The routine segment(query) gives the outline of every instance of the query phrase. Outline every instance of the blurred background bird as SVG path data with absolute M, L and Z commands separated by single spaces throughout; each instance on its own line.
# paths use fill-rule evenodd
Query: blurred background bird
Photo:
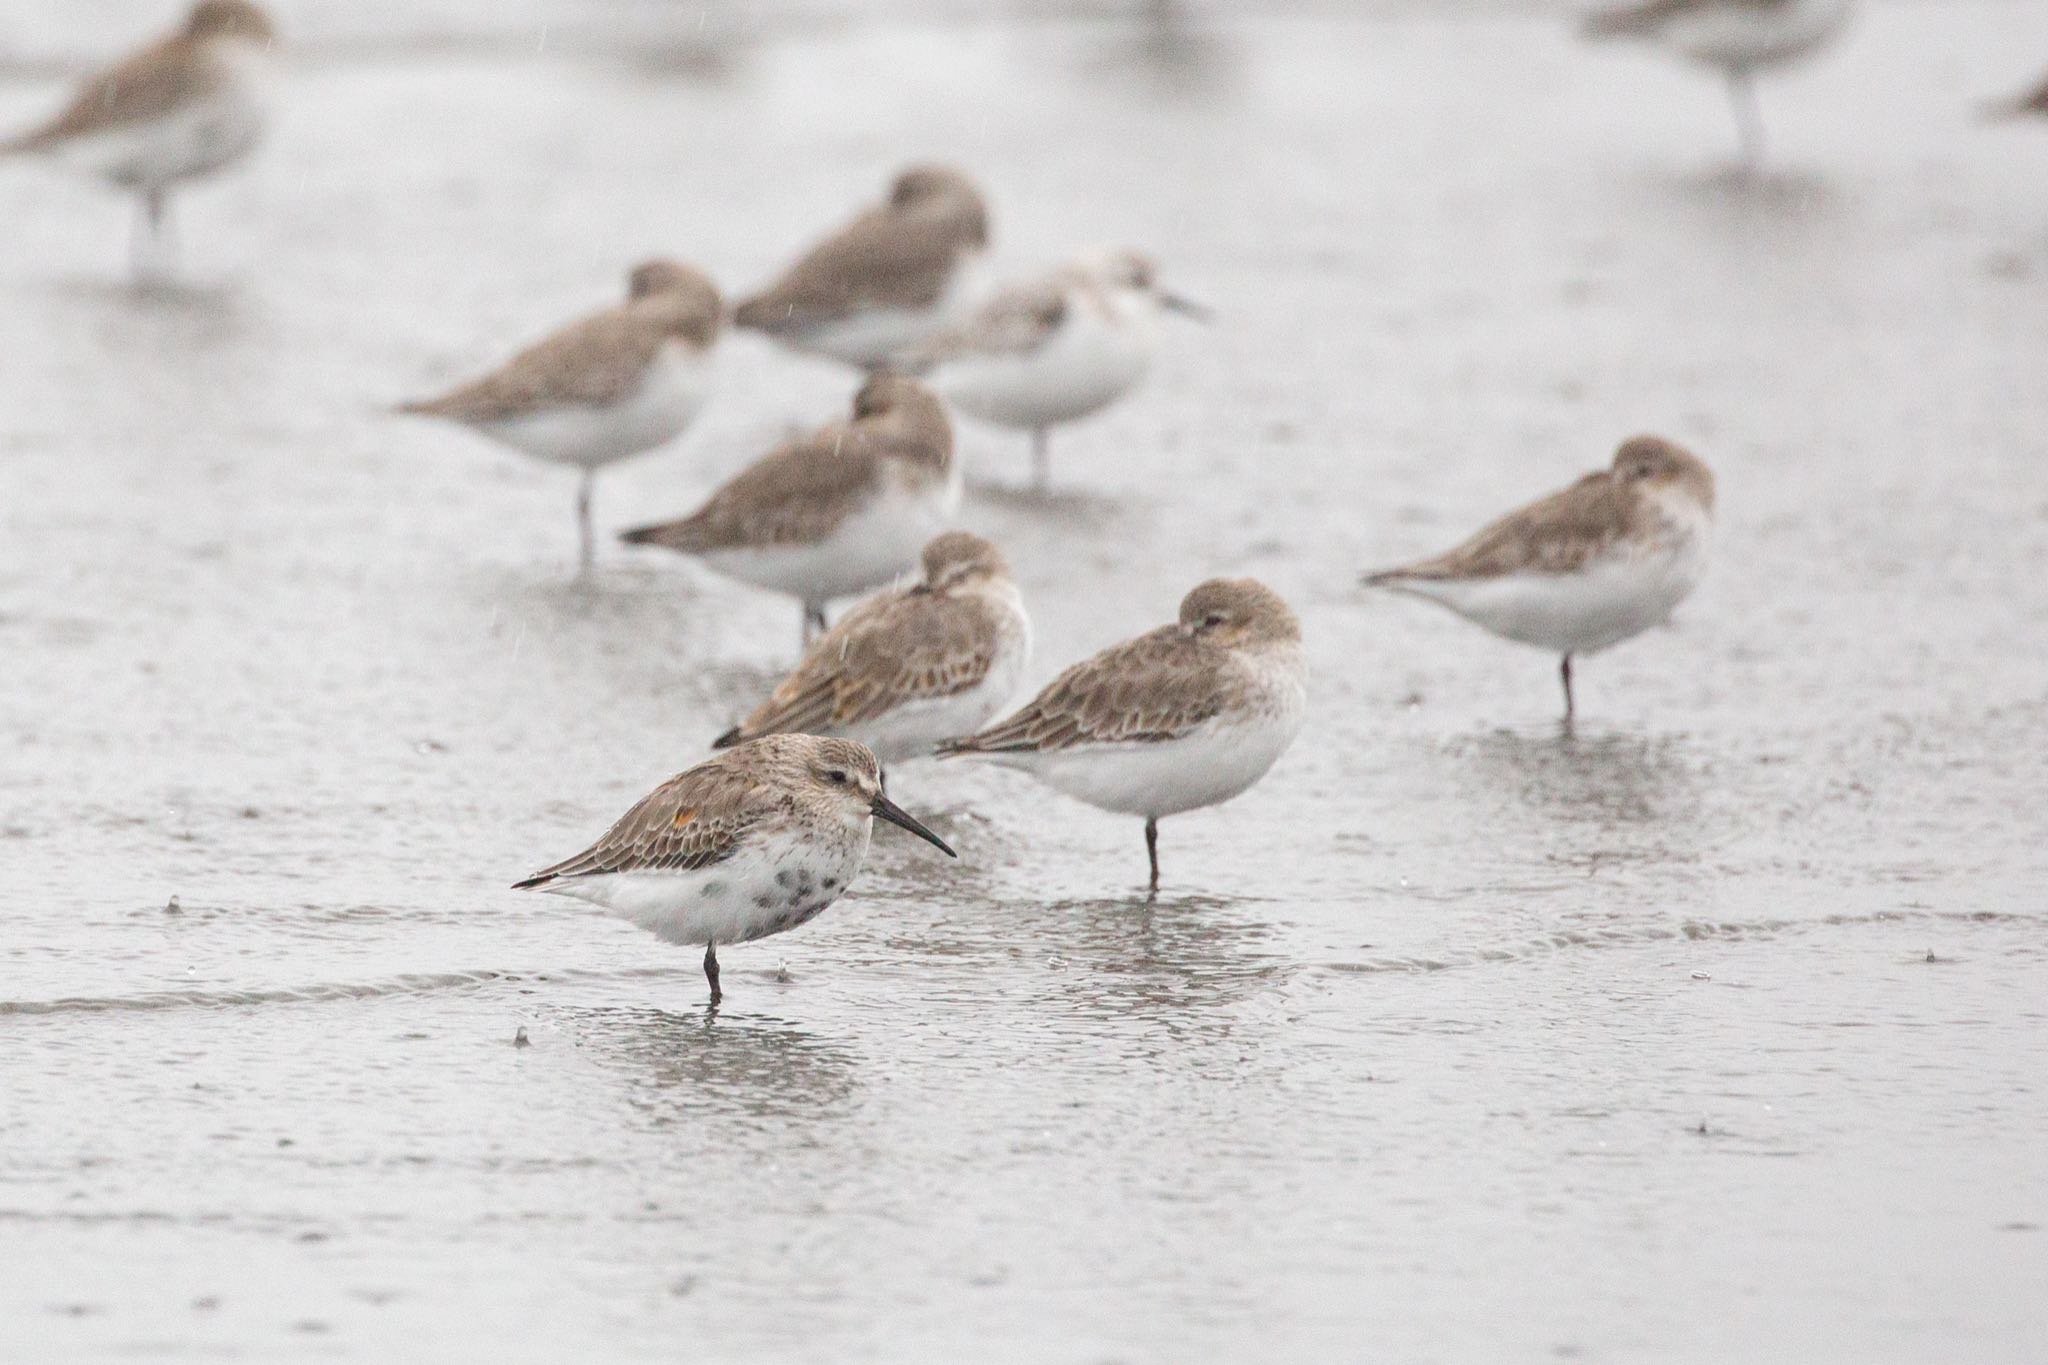
M 0 143 L 0 154 L 35 154 L 105 181 L 138 197 L 130 260 L 138 279 L 168 273 L 176 265 L 170 218 L 170 193 L 180 183 L 212 174 L 242 161 L 257 146 L 270 120 L 270 66 L 277 35 L 266 13 L 246 0 L 200 0 L 180 30 L 87 79 L 61 112 L 44 124 Z

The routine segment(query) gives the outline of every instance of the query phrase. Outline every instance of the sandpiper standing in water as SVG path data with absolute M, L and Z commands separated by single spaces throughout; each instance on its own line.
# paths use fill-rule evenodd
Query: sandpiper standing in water
M 800 926 L 839 898 L 865 861 L 875 817 L 890 821 L 956 857 L 946 843 L 882 794 L 878 761 L 868 748 L 850 740 L 779 734 L 746 743 L 670 779 L 633 806 L 591 848 L 514 884 L 516 889 L 539 889 L 592 902 L 674 944 L 705 945 L 703 964 L 713 1005 L 721 1000 L 717 946 L 748 942 Z
M 1622 444 L 1610 467 L 1495 521 L 1462 544 L 1433 558 L 1365 576 L 1363 583 L 1435 601 L 1498 636 L 1559 653 L 1567 725 L 1574 717 L 1572 659 L 1625 641 L 1662 621 L 1691 593 L 1705 572 L 1713 527 L 1715 484 L 1706 464 L 1675 443 L 1653 436 L 1637 436 Z
M 202 0 L 190 12 L 183 29 L 88 79 L 60 113 L 44 125 L 0 142 L 0 153 L 39 154 L 100 178 L 138 196 L 138 214 L 131 255 L 136 274 L 146 277 L 169 266 L 169 193 L 176 184 L 227 168 L 246 157 L 260 140 L 268 121 L 271 58 L 277 35 L 265 11 L 244 0 Z
M 625 542 L 659 546 L 694 556 L 714 571 L 749 584 L 795 596 L 803 603 L 804 641 L 825 627 L 826 602 L 874 589 L 915 568 L 923 545 L 944 528 L 959 506 L 962 484 L 950 424 L 938 399 L 914 380 L 885 372 L 871 376 L 854 397 L 851 421 L 835 423 L 779 447 L 724 483 L 691 517 L 625 532 Z
M 699 270 L 656 259 L 631 271 L 627 301 L 569 325 L 522 351 L 498 369 L 437 398 L 403 404 L 399 411 L 451 420 L 539 460 L 575 466 L 581 471 L 577 500 L 581 570 L 588 571 L 594 558 L 590 494 L 597 469 L 663 445 L 683 432 L 700 412 L 712 389 L 711 357 L 720 327 L 721 303 L 715 287 Z
M 943 166 L 917 166 L 898 174 L 884 203 L 864 213 L 811 249 L 768 288 L 736 305 L 733 317 L 737 326 L 760 331 L 797 350 L 815 353 L 871 370 L 887 365 L 895 355 L 960 320 L 979 298 L 981 264 L 989 242 L 988 212 L 979 189 L 962 173 Z
M 986 422 L 1031 432 L 1034 486 L 1042 492 L 1049 484 L 1049 434 L 1052 427 L 1093 415 L 1131 391 L 1145 376 L 1157 345 L 1160 314 L 1168 309 L 1205 321 L 1209 310 L 1159 286 L 1154 262 L 1136 251 L 1120 250 L 1084 254 L 1050 277 L 998 292 L 966 322 L 905 353 L 900 360 L 963 413 Z
M 1218 580 L 1197 585 L 1181 602 L 1178 621 L 1114 647 L 1066 670 L 1017 713 L 981 732 L 940 746 L 943 755 L 983 758 L 1026 771 L 1057 790 L 1107 811 L 1143 817 L 1152 891 L 1159 890 L 1157 827 L 1161 818 L 1228 801 L 1257 782 L 1293 741 L 1302 724 L 1306 703 L 1306 664 L 1298 619 L 1282 598 L 1255 579 Z
M 1031 625 L 1007 562 L 996 547 L 979 536 L 955 530 L 935 538 L 923 549 L 923 578 L 908 587 L 888 590 L 856 606 L 812 644 L 801 662 L 759 707 L 713 743 L 718 749 L 778 732 L 844 736 L 866 744 L 886 764 L 931 754 L 938 742 L 974 731 L 994 716 L 1015 695 L 1031 653 Z
M 1587 36 L 1643 39 L 1666 47 L 1685 57 L 1720 69 L 1725 77 L 1738 132 L 1742 164 L 1751 173 L 1762 166 L 1766 138 L 1754 86 L 1756 74 L 1812 55 L 1839 33 L 1851 13 L 1853 0 L 1641 0 L 1634 4 L 1595 12 L 1583 22 Z

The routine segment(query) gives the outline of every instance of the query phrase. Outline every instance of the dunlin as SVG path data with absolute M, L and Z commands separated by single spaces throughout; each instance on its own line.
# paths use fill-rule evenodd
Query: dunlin
M 982 421 L 1031 432 L 1035 486 L 1044 489 L 1049 482 L 1049 429 L 1094 414 L 1131 391 L 1146 374 L 1157 344 L 1160 313 L 1168 309 L 1206 320 L 1207 309 L 1159 287 L 1154 262 L 1136 251 L 1121 250 L 1084 254 L 1051 277 L 1002 291 L 982 306 L 964 326 L 943 333 L 899 358 L 959 410 Z
M 1305 709 L 1306 666 L 1298 618 L 1276 593 L 1252 579 L 1205 581 L 1182 599 L 1178 621 L 1110 649 L 1065 671 L 1017 713 L 977 734 L 941 745 L 941 754 L 983 758 L 1028 772 L 1057 790 L 1108 811 L 1144 817 L 1151 890 L 1158 890 L 1157 822 L 1164 817 L 1230 800 L 1260 779 L 1297 736 Z
M 1637 436 L 1622 444 L 1611 466 L 1496 521 L 1445 554 L 1365 577 L 1363 582 L 1437 602 L 1499 636 L 1560 654 L 1567 723 L 1573 718 L 1572 657 L 1608 648 L 1660 623 L 1691 593 L 1705 571 L 1712 530 L 1715 492 L 1713 475 L 1703 462 L 1674 443 L 1654 436 Z
M 1692 60 L 1720 69 L 1726 79 L 1744 166 L 1753 170 L 1761 165 L 1764 151 L 1764 130 L 1753 84 L 1757 73 L 1810 56 L 1838 34 L 1850 15 L 1854 0 L 1643 0 L 1635 4 L 1595 13 L 1584 22 L 1587 36 L 1635 38 L 1656 43 Z
M 870 749 L 851 740 L 778 734 L 746 743 L 672 778 L 635 804 L 591 847 L 514 885 L 588 900 L 674 944 L 705 944 L 703 964 L 713 1005 L 721 999 L 716 948 L 788 931 L 808 921 L 837 899 L 864 864 L 875 817 L 894 823 L 955 857 L 946 843 L 882 794 L 879 763 Z
M 581 470 L 577 501 L 581 566 L 587 570 L 592 562 L 591 489 L 598 468 L 665 444 L 685 430 L 709 397 L 712 382 L 710 360 L 720 326 L 721 306 L 717 290 L 702 273 L 672 261 L 651 261 L 631 272 L 627 301 L 565 327 L 523 351 L 500 368 L 438 398 L 405 404 L 400 411 L 452 420 L 539 460 L 575 466 Z
M 951 426 L 938 399 L 911 378 L 881 372 L 869 378 L 855 396 L 851 418 L 790 442 L 761 458 L 719 488 L 699 510 L 685 519 L 631 530 L 622 537 L 627 543 L 656 545 L 695 556 L 709 568 L 746 583 L 795 596 L 803 602 L 805 641 L 825 626 L 824 606 L 830 600 L 874 589 L 915 568 L 922 546 L 943 528 L 961 502 L 961 475 L 954 456 Z
M 733 318 L 740 327 L 759 330 L 796 349 L 820 354 L 868 369 L 880 368 L 897 354 L 960 320 L 978 299 L 979 266 L 989 240 L 987 208 L 978 189 L 964 174 L 944 166 L 919 166 L 898 174 L 884 203 L 864 213 L 810 250 L 770 287 L 737 305 Z
M 46 124 L 0 143 L 0 152 L 39 153 L 139 196 L 132 260 L 139 275 L 150 273 L 168 253 L 168 195 L 175 184 L 215 172 L 242 160 L 259 141 L 268 119 L 268 70 L 276 33 L 264 11 L 244 0 L 203 0 L 192 9 L 183 29 L 88 79 L 65 108 Z
M 778 732 L 850 737 L 870 747 L 884 764 L 929 755 L 940 741 L 971 732 L 991 719 L 1014 696 L 1029 658 L 1032 627 L 1003 554 L 983 538 L 957 530 L 935 538 L 923 549 L 923 579 L 908 587 L 889 590 L 858 605 L 814 642 L 797 668 L 746 719 L 713 742 L 718 749 Z

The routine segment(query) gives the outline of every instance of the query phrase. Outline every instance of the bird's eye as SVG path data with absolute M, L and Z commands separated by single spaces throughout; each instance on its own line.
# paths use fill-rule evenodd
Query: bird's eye
M 826 775 L 827 781 L 835 785 L 845 785 L 849 779 L 845 770 L 834 769 L 828 771 Z
M 1211 613 L 1205 616 L 1203 623 L 1205 628 L 1214 628 L 1225 624 L 1227 618 L 1219 613 Z

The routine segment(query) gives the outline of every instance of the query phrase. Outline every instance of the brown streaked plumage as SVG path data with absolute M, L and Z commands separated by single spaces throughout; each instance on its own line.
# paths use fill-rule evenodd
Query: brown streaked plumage
M 821 628 L 825 602 L 887 582 L 915 563 L 919 550 L 957 506 L 960 489 L 951 425 L 939 400 L 914 379 L 885 372 L 870 376 L 855 396 L 851 417 L 794 440 L 765 455 L 724 484 L 690 517 L 629 530 L 621 540 L 708 558 L 710 567 L 746 582 L 797 596 L 804 602 L 806 627 Z
M 1368 586 L 1386 586 L 1403 579 L 1479 579 L 1515 573 L 1570 573 L 1585 568 L 1592 561 L 1654 534 L 1664 517 L 1657 505 L 1641 495 L 1648 486 L 1684 487 L 1710 514 L 1714 504 L 1714 477 L 1704 463 L 1674 442 L 1645 434 L 1622 443 L 1609 469 L 1587 474 L 1568 487 L 1497 519 L 1461 544 L 1444 553 L 1365 577 Z
M 1159 890 L 1158 821 L 1167 816 L 1227 801 L 1256 783 L 1293 741 L 1304 715 L 1306 675 L 1299 620 L 1279 595 L 1253 579 L 1203 582 L 1183 598 L 1177 622 L 1111 648 L 1064 672 L 1014 715 L 976 734 L 939 746 L 941 755 L 982 758 L 1025 770 L 1059 790 L 1108 811 L 1143 816 L 1152 891 Z
M 989 236 L 987 208 L 977 187 L 962 172 L 942 166 L 918 166 L 897 175 L 887 201 L 867 211 L 811 249 L 768 288 L 736 305 L 733 316 L 738 327 L 760 330 L 802 346 L 808 331 L 867 310 L 890 309 L 916 313 L 939 305 L 964 258 L 987 247 Z M 857 363 L 880 364 L 888 359 L 885 353 L 868 360 L 842 354 Z
M 850 740 L 779 734 L 741 745 L 670 779 L 637 803 L 588 849 L 514 884 L 515 888 L 547 890 L 592 901 L 672 942 L 705 944 L 704 968 L 714 1005 L 721 998 L 716 946 L 749 941 L 801 925 L 836 900 L 863 865 L 875 817 L 897 824 L 954 857 L 951 847 L 882 794 L 879 762 L 870 750 Z
M 948 754 L 1059 750 L 1092 744 L 1146 743 L 1176 739 L 1244 701 L 1253 682 L 1231 670 L 1232 651 L 1247 645 L 1301 642 L 1300 623 L 1282 598 L 1254 580 L 1210 580 L 1190 592 L 1182 601 L 1177 621 L 1110 648 L 1064 671 L 1024 707 L 999 724 L 941 747 Z
M 1656 436 L 1637 436 L 1622 443 L 1609 467 L 1497 520 L 1446 553 L 1363 576 L 1363 583 L 1433 600 L 1499 636 L 1559 653 L 1568 725 L 1575 714 L 1571 659 L 1618 644 L 1663 620 L 1692 591 L 1704 569 L 1715 504 L 1715 479 L 1705 463 L 1676 443 Z
M 1030 628 L 1006 560 L 990 542 L 966 532 L 949 532 L 932 540 L 923 550 L 924 579 L 906 588 L 888 590 L 854 608 L 813 643 L 796 669 L 746 719 L 713 741 L 720 748 L 772 733 L 846 734 L 868 744 L 884 763 L 929 753 L 938 742 L 978 727 L 1008 700 L 1030 649 Z
M 471 423 L 501 420 L 564 406 L 607 406 L 627 397 L 638 387 L 663 344 L 676 339 L 701 352 L 716 342 L 722 308 L 716 286 L 701 272 L 673 261 L 646 262 L 631 273 L 627 300 L 573 322 L 519 352 L 499 368 L 436 398 L 404 402 L 399 411 Z

